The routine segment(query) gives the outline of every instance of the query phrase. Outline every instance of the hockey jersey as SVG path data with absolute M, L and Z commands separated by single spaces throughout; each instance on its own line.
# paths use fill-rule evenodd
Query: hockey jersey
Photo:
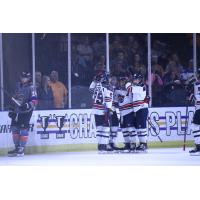
M 37 102 L 37 96 L 36 91 L 33 86 L 34 85 L 28 84 L 23 85 L 19 83 L 18 83 L 15 91 L 14 98 L 16 98 L 21 105 L 26 104 L 30 105 L 29 106 L 29 108 L 27 108 L 27 110 L 19 107 L 15 105 L 11 105 L 9 111 L 9 118 L 10 116 L 12 120 L 11 122 L 11 126 L 17 126 L 23 128 L 28 128 L 29 126 L 30 119 L 32 115 L 33 110 Z
M 112 89 L 108 86 L 104 85 L 103 84 L 99 82 L 93 81 L 90 86 L 89 89 L 92 93 L 93 91 L 93 114 L 100 115 L 104 115 L 106 113 L 107 109 L 111 109 L 112 107 L 113 97 L 113 93 Z
M 142 83 L 135 85 L 134 85 L 129 82 L 129 83 L 126 84 L 126 88 L 129 95 L 130 93 L 132 96 L 132 101 L 133 111 L 136 112 L 141 109 L 146 108 L 148 108 L 148 103 L 146 103 L 145 99 L 147 95 L 146 88 L 146 86 Z
M 130 92 L 129 94 L 126 89 L 118 88 L 117 88 L 114 93 L 114 102 L 118 101 L 118 105 L 121 117 L 122 116 L 124 116 L 132 112 L 133 110 L 132 100 L 132 96 Z
M 195 106 L 196 110 L 200 109 L 200 81 L 196 81 L 194 84 L 194 92 Z

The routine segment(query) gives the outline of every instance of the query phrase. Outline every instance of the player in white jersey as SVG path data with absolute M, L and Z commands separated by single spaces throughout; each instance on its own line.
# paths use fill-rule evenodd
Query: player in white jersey
M 119 81 L 119 87 L 115 90 L 114 97 L 117 98 L 120 115 L 120 127 L 121 127 L 124 139 L 124 143 L 125 145 L 123 148 L 123 152 L 128 152 L 135 151 L 136 147 L 136 144 L 132 142 L 134 141 L 132 139 L 136 136 L 135 129 L 135 124 L 133 111 L 132 102 L 132 94 L 127 92 L 125 86 L 127 82 L 127 78 L 125 77 L 121 77 Z
M 132 99 L 135 122 L 135 126 L 137 134 L 135 134 L 132 138 L 132 143 L 135 143 L 136 145 L 137 136 L 139 140 L 139 146 L 137 146 L 136 151 L 137 152 L 146 152 L 147 148 L 147 126 L 148 108 L 148 104 L 146 100 L 147 94 L 146 87 L 143 83 L 143 78 L 141 74 L 133 74 L 132 81 L 132 83 L 130 82 L 126 84 L 127 91 L 132 94 Z
M 192 155 L 199 155 L 200 157 L 200 69 L 198 69 L 197 72 L 197 79 L 194 84 L 194 95 L 193 93 L 190 97 L 191 100 L 193 95 L 195 102 L 195 111 L 192 123 L 192 130 L 194 138 L 195 148 L 189 152 L 191 156 Z
M 95 115 L 95 119 L 97 132 L 98 147 L 99 153 L 104 153 L 111 150 L 108 145 L 109 141 L 110 134 L 109 119 L 109 115 L 112 110 L 113 93 L 112 90 L 109 85 L 109 77 L 108 73 L 104 72 L 101 72 L 101 73 L 97 75 L 91 84 L 89 88 L 92 93 L 93 91 L 93 114 Z
M 111 148 L 112 148 L 114 152 L 119 152 L 117 151 L 122 150 L 120 148 L 116 146 L 116 141 L 118 133 L 119 125 L 119 121 L 116 110 L 118 107 L 118 101 L 115 94 L 118 87 L 118 81 L 116 76 L 111 76 L 110 79 L 110 85 L 112 89 L 113 93 L 112 112 L 113 111 L 111 115 L 110 116 L 109 120 L 110 126 L 110 135 L 109 144 Z

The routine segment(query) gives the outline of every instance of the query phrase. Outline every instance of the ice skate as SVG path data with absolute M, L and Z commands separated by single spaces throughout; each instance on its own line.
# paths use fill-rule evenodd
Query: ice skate
M 140 143 L 138 147 L 136 147 L 136 152 L 139 153 L 147 153 L 147 143 Z
M 191 156 L 200 156 L 200 144 L 196 144 L 194 149 L 190 150 L 189 152 Z
M 137 147 L 136 143 L 131 143 L 130 146 L 130 153 L 136 153 L 136 149 Z
M 24 156 L 24 147 L 18 147 L 17 152 L 17 157 L 21 157 Z
M 130 143 L 125 143 L 125 145 L 122 149 L 121 152 L 124 153 L 129 153 L 130 151 Z
M 105 144 L 98 144 L 98 153 L 101 154 L 107 154 L 108 150 L 107 145 Z
M 18 151 L 17 146 L 16 148 L 10 151 L 8 151 L 8 157 L 16 157 L 17 155 L 17 149 Z
M 123 149 L 119 147 L 118 147 L 113 143 L 109 143 L 109 144 L 113 151 L 113 153 L 118 153 Z

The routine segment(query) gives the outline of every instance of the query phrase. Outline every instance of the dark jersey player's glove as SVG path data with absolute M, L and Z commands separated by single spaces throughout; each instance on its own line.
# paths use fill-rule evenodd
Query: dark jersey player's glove
M 11 111 L 8 113 L 8 115 L 11 119 L 15 119 L 17 114 Z
M 23 111 L 26 111 L 30 109 L 31 109 L 31 105 L 29 103 L 26 103 L 22 104 L 23 105 L 19 108 Z

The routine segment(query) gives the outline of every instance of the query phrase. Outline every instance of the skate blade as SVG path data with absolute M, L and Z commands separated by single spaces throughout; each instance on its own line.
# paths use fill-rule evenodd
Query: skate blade
M 17 157 L 17 154 L 9 154 L 6 156 L 11 157 Z
M 103 154 L 107 154 L 107 151 L 98 151 L 98 154 L 102 155 Z
M 195 152 L 197 153 L 190 153 L 190 156 L 200 156 L 200 152 Z
M 137 149 L 135 153 L 142 154 L 144 154 L 148 153 L 147 150 L 143 151 L 139 151 Z
M 133 154 L 137 153 L 136 150 L 132 150 L 132 151 L 129 152 Z
M 17 157 L 23 157 L 25 155 L 23 154 L 17 154 Z
M 130 150 L 124 150 L 120 151 L 120 153 L 125 154 L 130 153 Z
M 116 154 L 120 153 L 120 150 L 113 150 L 113 153 L 117 153 Z

